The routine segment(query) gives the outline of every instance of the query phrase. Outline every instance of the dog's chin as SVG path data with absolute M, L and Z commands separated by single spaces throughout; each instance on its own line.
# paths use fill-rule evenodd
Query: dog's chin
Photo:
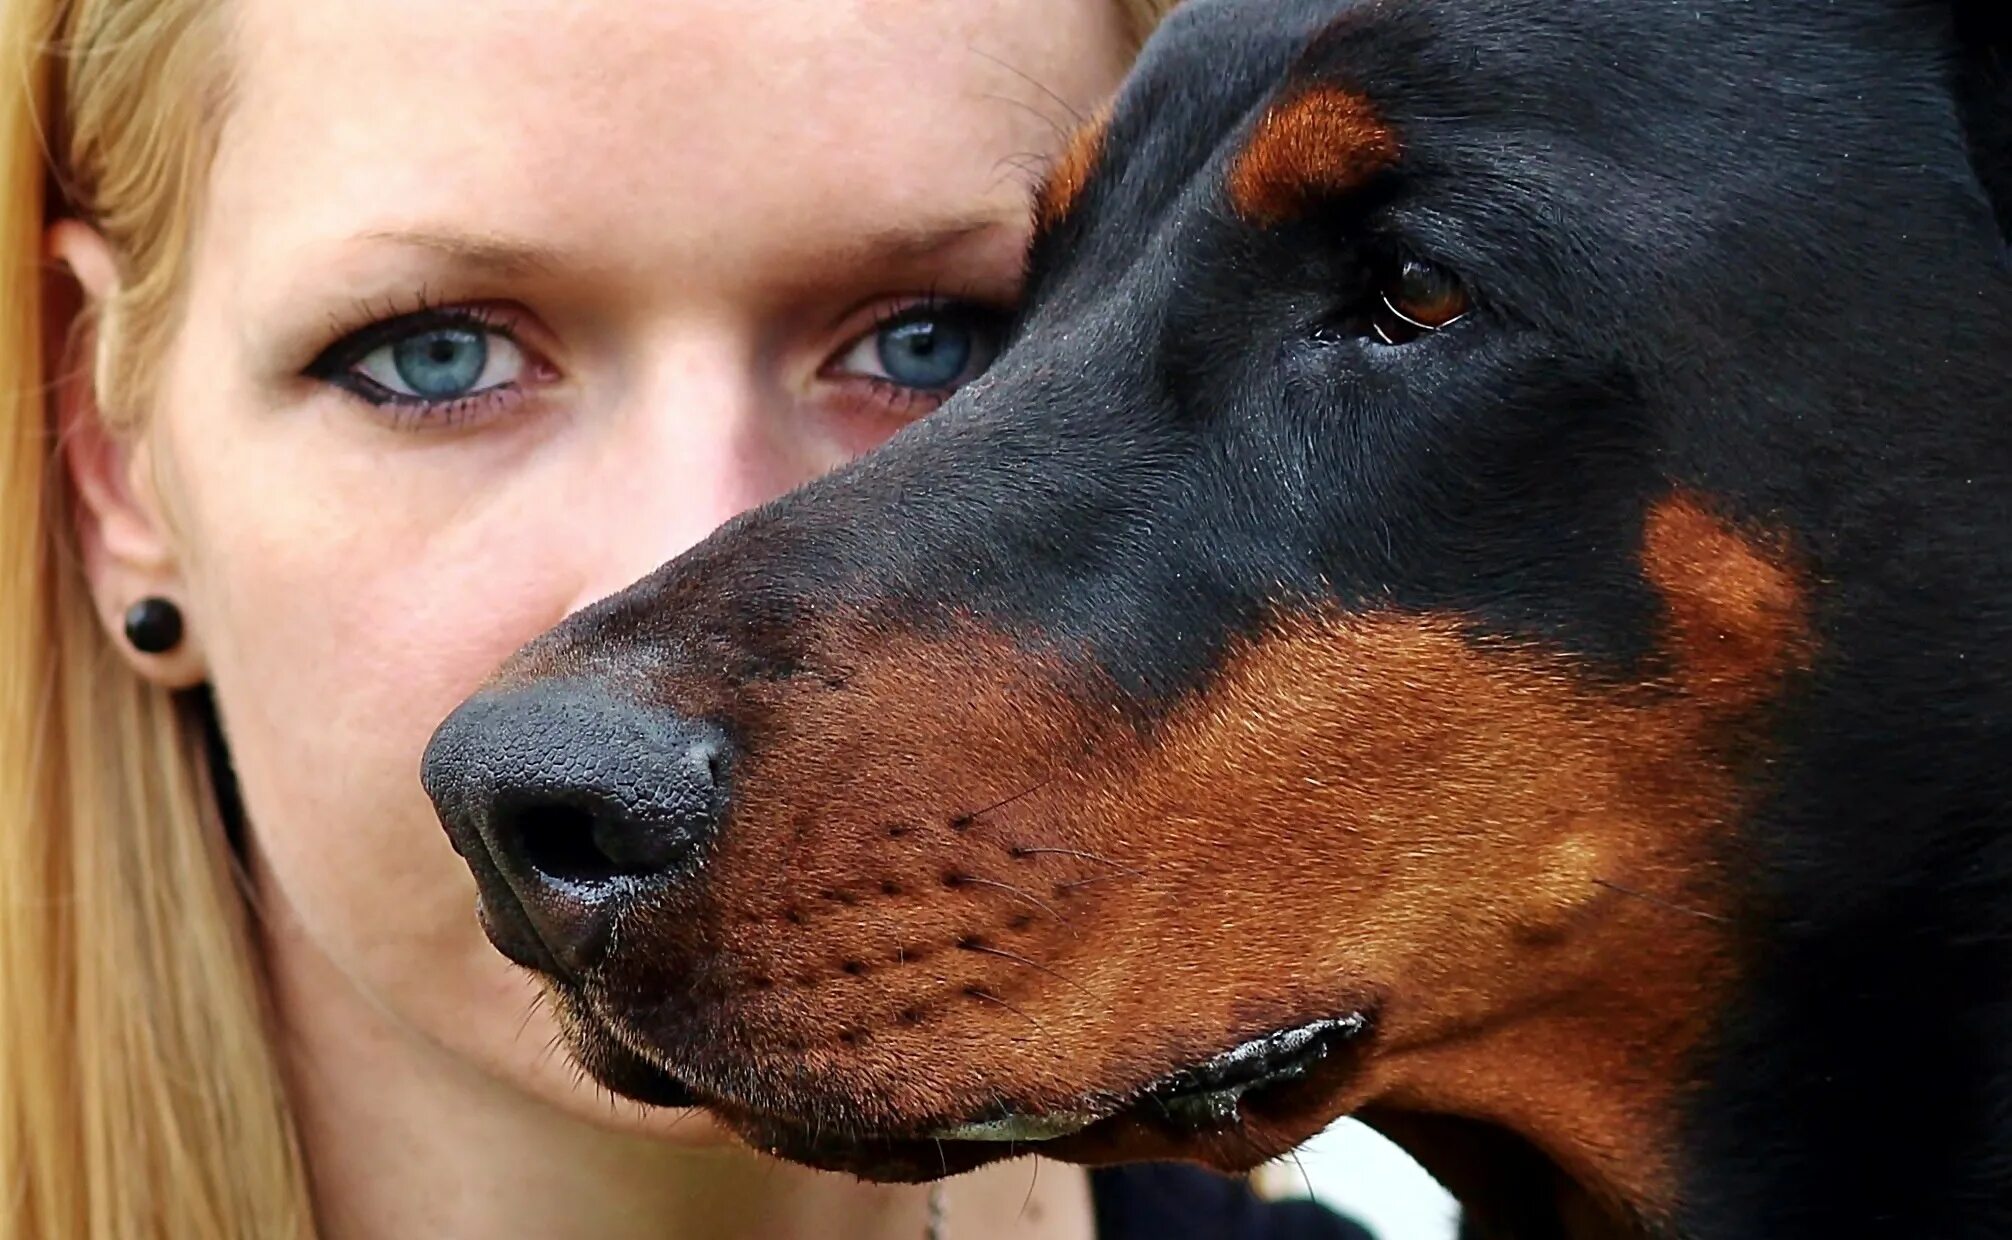
M 1174 1069 L 1121 1093 L 1086 1094 L 1077 1108 L 1020 1114 L 993 1101 L 960 1115 L 933 1115 L 870 1132 L 806 1117 L 772 1112 L 695 1087 L 621 1038 L 604 1022 L 562 1002 L 569 1012 L 565 1039 L 587 1074 L 616 1094 L 656 1107 L 704 1107 L 753 1147 L 789 1161 L 880 1182 L 923 1182 L 957 1175 L 992 1162 L 1032 1154 L 1089 1166 L 1160 1159 L 1188 1161 L 1236 1174 L 1283 1155 L 1316 1134 L 1340 1115 L 1359 1075 L 1371 1020 L 1363 1012 L 1309 1022 L 1242 1043 L 1204 1061 Z
M 633 1051 L 595 1022 L 570 1014 L 565 1021 L 564 1038 L 576 1062 L 595 1081 L 614 1093 L 649 1106 L 664 1108 L 687 1108 L 707 1105 L 697 1093 L 652 1062 Z

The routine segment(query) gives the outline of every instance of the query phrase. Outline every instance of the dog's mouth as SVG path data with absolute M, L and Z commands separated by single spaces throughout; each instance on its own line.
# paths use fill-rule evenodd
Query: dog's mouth
M 1242 1122 L 1242 1101 L 1247 1094 L 1266 1093 L 1302 1081 L 1333 1052 L 1357 1039 L 1369 1027 L 1366 1015 L 1353 1013 L 1277 1031 L 1244 1043 L 1197 1064 L 1174 1071 L 1114 1106 L 1091 1110 L 1037 1114 L 1002 1113 L 992 1117 L 947 1125 L 927 1134 L 932 1139 L 1016 1144 L 1045 1142 L 1073 1136 L 1127 1111 L 1144 1112 L 1171 1129 L 1200 1133 L 1234 1128 Z
M 937 1117 L 882 1131 L 859 1130 L 818 1118 L 778 1113 L 708 1094 L 640 1054 L 613 1043 L 609 1029 L 575 1028 L 575 1048 L 590 1073 L 609 1089 L 654 1106 L 697 1106 L 713 1111 L 756 1146 L 785 1159 L 879 1181 L 922 1181 L 958 1174 L 993 1161 L 1036 1151 L 1068 1161 L 1095 1163 L 1187 1156 L 1235 1170 L 1278 1156 L 1308 1134 L 1289 1127 L 1351 1073 L 1373 1024 L 1369 1013 L 1357 1011 L 1282 1028 L 1152 1079 L 1130 1092 L 1088 1094 L 1072 1107 L 1029 1110 L 994 1100 L 958 1117 Z M 1310 1126 L 1316 1129 L 1332 1118 L 1323 1112 Z

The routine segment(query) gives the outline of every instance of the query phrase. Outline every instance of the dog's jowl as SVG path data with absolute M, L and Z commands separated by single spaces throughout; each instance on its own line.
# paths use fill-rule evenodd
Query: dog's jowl
M 425 773 L 503 951 L 546 975 L 586 1068 L 636 1098 L 711 1106 L 764 1149 L 878 1178 L 932 1178 L 1027 1149 L 1081 1161 L 1169 1157 L 1248 1168 L 1353 1112 L 1393 1133 L 1464 1198 L 1479 1234 L 1727 1237 L 2012 1236 L 2012 84 L 2012 8 L 1921 0 L 1193 0 L 1158 36 L 1112 110 L 1084 131 L 1041 196 L 1027 300 L 1009 348 L 985 378 L 867 459 L 764 508 L 528 647 L 438 734 Z

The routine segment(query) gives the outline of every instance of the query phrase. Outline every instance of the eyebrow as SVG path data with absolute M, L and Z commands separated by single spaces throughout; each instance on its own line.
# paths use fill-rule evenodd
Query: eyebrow
M 546 275 L 569 266 L 566 251 L 542 244 L 499 235 L 436 229 L 377 229 L 359 235 L 359 241 L 424 249 L 459 264 L 491 275 L 515 277 Z M 819 258 L 834 262 L 913 262 L 928 259 L 989 234 L 1015 232 L 1013 216 L 1002 213 L 966 216 L 884 228 L 825 247 Z
M 913 265 L 986 240 L 1014 238 L 1021 246 L 1022 220 L 1012 213 L 1003 212 L 893 225 L 822 245 L 814 260 L 819 266 L 842 267 L 871 264 Z
M 503 276 L 526 276 L 547 274 L 565 265 L 563 252 L 551 247 L 496 235 L 427 229 L 375 230 L 361 234 L 359 239 L 367 242 L 392 244 L 432 251 L 459 264 L 487 273 Z

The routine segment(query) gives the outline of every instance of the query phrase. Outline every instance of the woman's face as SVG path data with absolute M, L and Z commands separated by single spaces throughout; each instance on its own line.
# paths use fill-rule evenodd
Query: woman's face
M 185 310 L 138 466 L 160 478 L 179 601 L 222 712 L 258 850 L 264 902 L 350 997 L 387 1013 L 395 1029 L 595 1118 L 610 1110 L 559 1055 L 527 980 L 490 949 L 475 919 L 473 882 L 437 825 L 415 775 L 430 730 L 511 651 L 570 612 L 641 577 L 727 519 L 875 445 L 983 368 L 1018 279 L 1029 179 L 1068 123 L 1113 88 L 1125 61 L 1121 22 L 1105 0 L 430 0 L 347 0 L 341 5 L 237 0 L 235 92 L 204 209 Z

